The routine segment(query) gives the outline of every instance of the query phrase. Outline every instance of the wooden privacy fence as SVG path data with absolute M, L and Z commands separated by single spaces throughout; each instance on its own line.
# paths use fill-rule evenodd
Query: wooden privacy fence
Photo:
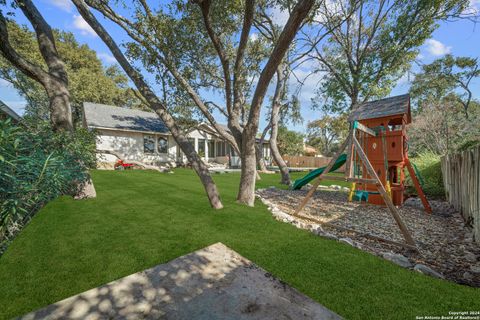
M 288 166 L 288 167 L 297 168 L 317 168 L 327 166 L 329 162 L 332 159 L 329 157 L 322 157 L 300 156 L 292 156 L 284 155 L 283 158 L 286 162 Z M 343 166 L 337 170 L 339 171 L 343 171 Z
M 460 153 L 442 157 L 441 162 L 443 178 L 447 200 L 453 205 L 456 210 L 460 211 L 466 221 L 472 223 L 474 234 L 476 241 L 480 243 L 480 146 Z

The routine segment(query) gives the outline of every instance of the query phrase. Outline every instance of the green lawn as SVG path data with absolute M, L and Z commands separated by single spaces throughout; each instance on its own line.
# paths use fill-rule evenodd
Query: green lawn
M 349 319 L 414 319 L 416 315 L 444 315 L 451 311 L 480 310 L 480 290 L 457 285 L 418 274 L 404 269 L 347 245 L 315 236 L 308 232 L 274 220 L 265 207 L 258 200 L 254 209 L 234 203 L 239 178 L 238 174 L 213 175 L 220 189 L 225 207 L 222 211 L 215 211 L 210 208 L 196 176 L 190 170 L 178 169 L 173 175 L 144 171 L 93 171 L 93 177 L 98 195 L 96 199 L 76 201 L 64 196 L 50 203 L 38 213 L 0 259 L 0 319 L 8 318 L 28 312 L 72 295 L 169 260 L 217 242 L 222 242 L 283 280 L 334 311 Z M 274 185 L 279 179 L 279 175 L 263 175 L 259 187 Z

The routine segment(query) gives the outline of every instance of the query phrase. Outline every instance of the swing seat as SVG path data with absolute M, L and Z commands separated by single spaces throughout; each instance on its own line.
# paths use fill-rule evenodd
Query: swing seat
M 374 194 L 376 195 L 380 194 L 379 192 L 369 191 L 356 190 L 353 196 L 353 200 L 356 201 L 363 201 L 367 202 L 368 201 L 368 197 L 370 194 Z
M 369 192 L 367 191 L 356 190 L 354 194 L 353 199 L 355 201 L 368 201 Z

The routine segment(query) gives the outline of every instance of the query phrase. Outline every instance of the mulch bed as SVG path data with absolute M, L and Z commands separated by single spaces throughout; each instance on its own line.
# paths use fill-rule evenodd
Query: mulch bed
M 348 194 L 343 191 L 317 190 L 301 214 L 342 227 L 357 231 L 351 232 L 325 226 L 322 226 L 325 230 L 339 238 L 351 238 L 360 249 L 381 256 L 386 252 L 392 252 L 402 254 L 415 264 L 423 264 L 444 275 L 446 279 L 462 284 L 480 287 L 480 245 L 474 242 L 471 229 L 464 224 L 464 220 L 459 213 L 454 211 L 447 202 L 434 200 L 430 202 L 434 213 L 430 215 L 425 213 L 419 199 L 411 198 L 399 210 L 403 220 L 407 226 L 416 242 L 419 253 L 404 248 L 377 240 L 360 236 L 361 232 L 398 242 L 404 242 L 403 237 L 388 209 L 385 207 L 346 201 Z M 306 190 L 293 191 L 270 188 L 257 191 L 258 195 L 272 203 L 280 210 L 291 215 L 306 194 Z

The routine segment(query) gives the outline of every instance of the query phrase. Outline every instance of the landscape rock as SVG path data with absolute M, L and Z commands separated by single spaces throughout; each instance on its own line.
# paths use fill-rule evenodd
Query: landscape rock
M 338 237 L 331 233 L 325 232 L 326 233 L 322 234 L 322 237 L 332 240 L 338 240 Z
M 342 190 L 346 192 L 350 192 L 350 188 L 346 187 L 343 187 Z
M 470 268 L 470 270 L 474 273 L 480 273 L 480 264 L 475 264 L 477 265 L 472 265 Z
M 477 260 L 477 256 L 473 253 L 471 252 L 467 252 L 464 256 L 465 260 L 471 262 L 476 262 Z
M 340 238 L 339 241 L 350 245 L 353 246 L 355 246 L 353 240 L 350 238 Z
M 406 268 L 410 268 L 413 266 L 411 262 L 410 262 L 408 258 L 400 254 L 390 253 L 392 252 L 387 252 L 382 255 L 384 259 L 388 260 L 402 267 Z
M 423 274 L 431 276 L 437 278 L 444 279 L 445 277 L 441 274 L 432 269 L 427 266 L 423 264 L 417 264 L 414 266 L 414 270 Z
M 337 185 L 331 185 L 330 188 L 334 190 L 340 190 L 343 188 L 341 186 Z
M 87 199 L 92 198 L 96 198 L 96 192 L 95 188 L 91 179 L 89 179 L 82 187 L 82 188 L 77 195 L 74 196 L 74 199 L 77 200 Z
M 464 279 L 468 281 L 468 280 L 472 280 L 473 279 L 473 275 L 469 272 L 464 272 L 463 277 Z

